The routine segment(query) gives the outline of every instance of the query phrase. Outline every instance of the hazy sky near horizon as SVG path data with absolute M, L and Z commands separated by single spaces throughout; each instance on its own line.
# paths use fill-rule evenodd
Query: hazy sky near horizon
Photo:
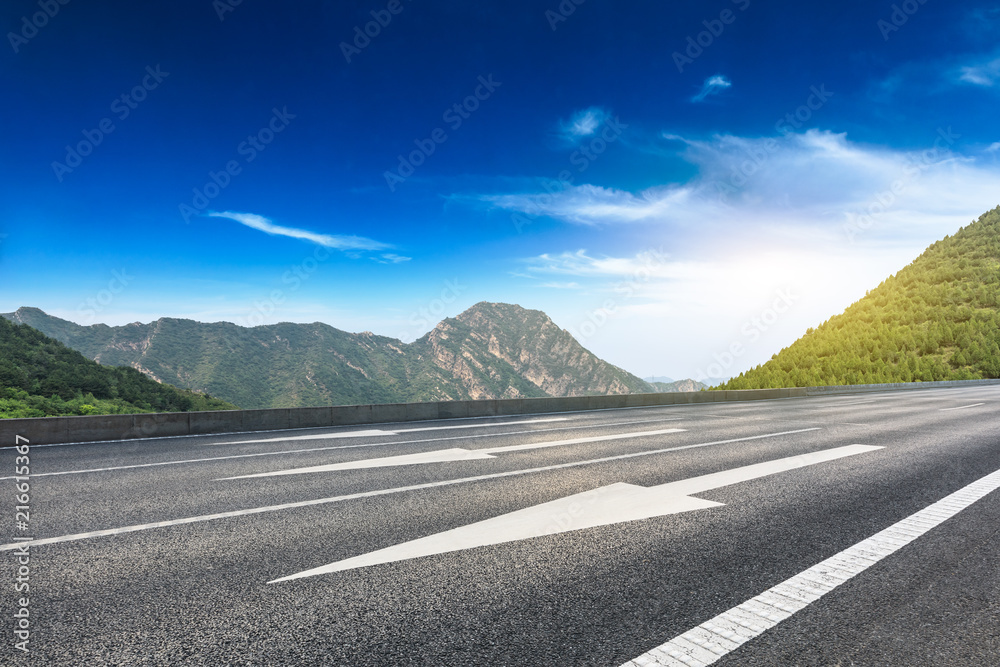
M 478 301 L 510 302 L 544 311 L 596 354 L 640 376 L 730 376 L 765 360 L 914 259 L 926 246 L 1000 204 L 1000 2 L 800 2 L 749 0 L 625 4 L 590 0 L 482 2 L 266 2 L 206 0 L 161 3 L 10 0 L 0 11 L 5 138 L 0 147 L 0 312 L 30 305 L 81 324 L 150 321 L 165 315 L 248 325 L 314 321 L 411 340 Z

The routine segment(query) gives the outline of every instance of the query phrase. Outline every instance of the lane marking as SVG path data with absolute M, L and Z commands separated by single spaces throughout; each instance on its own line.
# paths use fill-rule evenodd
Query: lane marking
M 942 409 L 939 411 L 944 411 L 957 410 L 985 405 L 985 403 L 977 403 L 975 404 L 962 406 Z
M 773 627 L 888 556 L 894 553 L 979 500 L 1000 488 L 1000 470 L 997 470 L 882 531 L 784 581 L 753 598 L 715 617 L 626 663 L 621 667 L 702 667 L 712 664 L 735 649 Z
M 326 451 L 354 448 L 390 446 L 453 440 L 458 440 L 528 434 L 542 434 L 555 431 L 576 430 L 643 423 L 673 421 L 682 420 L 682 418 L 672 418 L 609 423 L 538 430 L 518 431 L 501 433 L 440 438 L 432 438 L 417 440 L 332 446 L 258 453 L 254 453 L 148 463 L 86 469 L 71 470 L 32 474 L 32 477 L 54 476 L 123 470 L 137 468 L 141 468 L 246 458 Z M 15 476 L 0 477 L 0 480 L 14 479 Z
M 721 506 L 722 503 L 695 498 L 695 494 L 787 471 L 882 449 L 874 446 L 852 445 L 813 453 L 784 458 L 650 487 L 619 483 L 572 495 L 502 515 L 276 579 L 267 583 L 276 583 L 376 565 L 529 539 L 549 534 L 555 534 Z
M 685 429 L 672 428 L 661 430 L 578 438 L 472 450 L 459 448 L 440 450 L 388 457 L 352 461 L 222 478 L 216 481 L 280 476 L 313 473 L 437 463 L 487 459 L 495 458 L 493 454 L 570 445 L 671 434 L 685 431 Z
M 830 405 L 822 406 L 816 406 L 822 409 L 836 409 L 842 407 L 861 405 L 874 403 L 881 402 L 875 398 L 871 400 L 859 401 L 847 403 L 838 403 Z
M 558 411 L 544 414 L 559 415 L 588 415 L 593 413 L 639 411 L 662 409 L 672 411 L 687 408 L 699 408 L 713 405 L 724 406 L 734 409 L 757 409 L 759 402 L 767 404 L 777 401 L 788 401 L 794 403 L 837 396 L 856 396 L 866 394 L 875 394 L 886 400 L 908 397 L 917 398 L 931 398 L 936 395 L 943 394 L 954 396 L 983 391 L 994 391 L 1000 389 L 1000 383 L 962 387 L 903 389 L 836 395 L 838 394 L 770 399 L 762 401 L 715 401 L 704 403 L 678 403 L 659 405 Z M 205 434 L 191 434 L 134 438 L 123 440 L 109 440 L 31 445 L 33 449 L 48 447 L 69 447 L 106 444 L 118 444 L 139 441 L 218 437 L 245 434 L 256 434 L 315 430 L 319 428 L 337 428 L 333 426 L 323 426 L 265 430 L 257 431 L 237 431 L 225 433 Z M 472 417 L 456 417 L 416 420 L 401 422 L 378 422 L 383 425 L 491 419 L 502 419 L 504 415 L 483 415 Z M 0 450 L 13 449 L 13 445 L 0 446 Z M 345 428 L 361 426 L 362 424 L 344 425 Z
M 480 428 L 494 426 L 502 426 L 518 424 L 546 423 L 551 422 L 559 422 L 568 421 L 569 417 L 560 417 L 556 418 L 547 418 L 519 421 L 513 421 L 498 423 L 466 425 L 452 425 L 444 426 L 424 427 L 408 429 L 397 429 L 396 432 L 402 434 L 413 432 L 472 428 Z
M 172 526 L 188 524 L 297 508 L 321 505 L 351 500 L 447 486 L 569 468 L 684 450 L 802 433 L 821 430 L 817 427 L 724 440 L 650 451 L 631 453 L 589 460 L 559 464 L 529 469 L 510 471 L 380 490 L 234 511 L 102 530 L 0 545 L 0 552 L 21 548 L 25 545 L 31 547 L 127 533 Z
M 749 404 L 762 403 L 767 404 L 778 401 L 787 401 L 796 403 L 825 397 L 822 395 L 793 397 L 760 401 L 715 401 L 703 403 L 678 403 L 659 405 L 559 411 L 545 414 L 562 415 L 588 415 L 594 413 L 654 410 L 659 409 L 673 411 L 686 408 L 699 408 L 706 405 L 726 406 L 735 409 L 746 407 L 753 409 L 759 407 Z M 210 434 L 190 434 L 109 440 L 66 443 L 56 443 L 32 445 L 33 449 L 52 447 L 71 447 L 106 444 L 119 444 L 140 441 L 219 437 L 244 434 L 255 434 L 315 430 L 319 428 L 336 428 L 332 426 L 323 426 L 253 431 L 240 431 Z M 944 388 L 934 388 L 910 390 L 891 390 L 879 392 L 858 392 L 849 396 L 867 393 L 878 393 L 882 398 L 893 399 L 909 395 L 915 397 L 926 397 L 936 394 L 948 394 L 952 396 L 978 391 L 999 389 L 1000 385 L 977 385 L 979 386 Z M 484 415 L 473 417 L 459 417 L 380 423 L 384 425 L 484 419 L 501 419 L 499 415 Z M 13 445 L 0 446 L 0 450 L 14 449 Z M 345 427 L 360 426 L 361 424 L 345 425 Z
M 165 440 L 191 438 L 206 438 L 232 436 L 236 435 L 312 431 L 319 429 L 339 428 L 338 426 L 331 426 L 306 427 L 275 429 L 268 429 L 256 431 L 236 431 L 221 433 L 201 433 L 109 440 L 31 445 L 33 449 L 43 447 L 71 447 L 91 445 L 131 443 L 131 442 Z M 485 415 L 473 417 L 459 417 L 415 420 L 400 422 L 376 422 L 382 425 L 429 423 L 447 421 L 458 421 L 492 419 L 503 419 L 504 415 Z M 612 410 L 629 410 L 672 406 L 641 406 L 637 408 L 620 408 L 558 412 L 544 414 L 582 414 Z M 354 428 L 365 424 L 351 424 L 341 426 L 340 428 Z M 0 446 L 0 450 L 13 449 L 15 446 Z M 491 425 L 502 425 L 509 422 L 496 422 Z
M 364 437 L 400 435 L 416 432 L 443 430 L 466 429 L 528 424 L 558 422 L 569 421 L 566 417 L 555 418 L 513 421 L 498 423 L 463 425 L 454 425 L 405 429 L 383 430 L 368 430 L 345 432 L 330 434 L 314 434 L 298 436 L 217 443 L 205 443 L 206 446 L 218 446 L 252 444 L 301 440 L 333 438 Z

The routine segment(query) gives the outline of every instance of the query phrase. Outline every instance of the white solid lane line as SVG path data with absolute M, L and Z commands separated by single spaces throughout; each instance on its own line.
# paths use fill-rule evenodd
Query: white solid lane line
M 565 430 L 576 430 L 654 422 L 677 421 L 683 418 L 661 419 L 605 423 L 593 425 L 576 426 L 550 429 L 510 432 L 416 440 L 331 446 L 270 452 L 254 453 L 148 463 L 87 469 L 68 470 L 45 473 L 34 473 L 30 477 L 38 477 L 90 473 L 184 464 L 281 455 L 306 453 L 355 448 L 390 446 L 454 440 L 463 440 L 528 434 L 532 435 Z M 15 476 L 0 477 L 0 481 L 14 479 Z
M 406 429 L 383 430 L 379 429 L 296 436 L 217 443 L 204 443 L 208 446 L 217 446 L 253 444 L 302 440 L 337 438 L 385 436 L 400 435 L 410 433 L 428 431 L 482 428 L 502 426 L 557 422 L 568 421 L 567 417 L 551 418 L 501 422 L 495 423 L 425 427 Z
M 985 405 L 985 403 L 978 403 L 974 404 L 962 406 L 942 409 L 939 411 L 944 411 L 957 410 Z
M 569 445 L 652 436 L 684 432 L 685 429 L 672 428 L 659 430 L 602 436 L 597 436 L 473 450 L 457 448 L 396 456 L 345 462 L 223 478 L 216 481 L 280 476 L 324 472 L 449 462 L 494 458 L 493 454 Z
M 503 515 L 294 574 L 271 581 L 275 583 L 375 565 L 511 542 L 542 536 L 715 507 L 723 504 L 692 497 L 696 494 L 794 469 L 878 450 L 882 447 L 851 445 L 823 451 L 780 459 L 650 487 L 619 483 L 572 495 Z
M 1000 488 L 1000 469 L 965 487 L 878 533 L 827 559 L 738 606 L 715 617 L 626 663 L 621 667 L 704 667 L 713 663 L 745 643 L 758 636 L 886 557 L 892 554 L 977 501 Z
M 821 430 L 817 427 L 682 446 L 658 450 L 632 453 L 583 461 L 559 464 L 529 469 L 496 473 L 395 488 L 248 509 L 116 528 L 0 545 L 0 552 L 48 544 L 60 543 L 167 527 L 311 506 L 321 505 L 355 499 L 379 496 L 473 482 L 569 468 L 696 448 L 776 437 Z

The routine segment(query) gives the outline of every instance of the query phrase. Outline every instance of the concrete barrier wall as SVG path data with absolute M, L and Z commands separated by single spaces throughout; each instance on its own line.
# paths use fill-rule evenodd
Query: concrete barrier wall
M 498 399 L 416 403 L 176 413 L 153 413 L 130 415 L 83 416 L 15 419 L 0 419 L 0 447 L 13 446 L 16 434 L 28 438 L 32 444 L 49 444 L 125 440 L 174 436 L 232 433 L 460 418 L 485 417 L 716 402 L 737 402 L 800 397 L 948 387 L 1000 384 L 1000 379 L 963 381 L 749 390 L 735 390 L 548 398 Z
M 983 380 L 949 381 L 907 383 L 891 383 L 864 385 L 848 385 L 817 387 L 807 387 L 808 396 L 839 394 L 862 393 L 872 392 L 937 388 L 961 386 L 971 386 L 1000 384 L 1000 380 L 992 379 Z

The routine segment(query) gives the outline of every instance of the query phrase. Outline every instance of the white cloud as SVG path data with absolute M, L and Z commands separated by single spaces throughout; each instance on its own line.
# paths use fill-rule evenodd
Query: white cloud
M 718 74 L 707 78 L 704 82 L 699 93 L 690 100 L 693 102 L 702 102 L 710 95 L 716 95 L 731 87 L 732 83 L 727 77 Z
M 968 155 L 955 152 L 961 140 L 946 127 L 917 138 L 917 151 L 856 143 L 843 134 L 815 130 L 772 137 L 713 136 L 706 139 L 674 136 L 680 156 L 694 166 L 692 177 L 635 191 L 586 183 L 549 194 L 542 187 L 477 198 L 488 206 L 583 226 L 573 236 L 604 252 L 560 249 L 518 261 L 518 272 L 538 282 L 577 282 L 583 289 L 563 292 L 544 309 L 598 355 L 635 373 L 687 377 L 718 364 L 728 376 L 760 363 L 822 321 L 839 312 L 917 257 L 927 246 L 1000 204 L 1000 164 L 980 148 Z M 774 322 L 769 322 L 774 301 L 790 289 L 795 303 Z M 742 351 L 730 360 L 734 344 Z M 752 322 L 767 315 L 761 327 Z
M 610 115 L 607 111 L 599 107 L 590 107 L 574 113 L 569 120 L 560 122 L 560 133 L 566 140 L 573 141 L 592 136 L 607 119 Z
M 637 196 L 625 191 L 588 184 L 584 184 L 554 193 L 530 193 L 481 196 L 481 200 L 503 209 L 518 211 L 532 215 L 544 215 L 580 224 L 591 225 L 622 222 L 638 222 L 653 219 L 667 212 L 671 205 L 685 202 L 691 195 L 691 189 L 684 187 L 666 187 L 650 189 Z
M 638 253 L 630 257 L 590 256 L 584 248 L 573 252 L 566 252 L 555 254 L 544 254 L 523 260 L 527 275 L 533 277 L 539 274 L 571 276 L 579 278 L 620 279 L 641 276 L 645 279 L 658 278 L 675 278 L 695 268 L 694 264 L 684 264 L 671 261 L 669 256 L 660 249 L 649 249 Z
M 555 289 L 581 289 L 581 285 L 576 282 L 549 282 L 543 284 L 542 287 L 550 288 Z
M 1000 141 L 992 143 L 989 147 L 988 146 L 985 150 L 990 153 L 1000 151 Z
M 961 82 L 984 87 L 992 87 L 1000 83 L 1000 58 L 996 58 L 991 60 L 960 67 L 958 73 L 958 77 Z
M 658 185 L 636 193 L 586 183 L 553 193 L 537 192 L 480 196 L 480 200 L 498 208 L 590 226 L 636 223 L 662 225 L 675 230 L 696 225 L 719 233 L 781 228 L 786 235 L 808 234 L 845 238 L 845 226 L 861 224 L 866 237 L 926 238 L 928 229 L 942 236 L 954 228 L 956 220 L 965 222 L 1000 203 L 1000 167 L 952 152 L 951 146 L 959 137 L 945 128 L 924 138 L 925 149 L 904 151 L 853 143 L 846 135 L 814 130 L 777 137 L 753 138 L 719 135 L 706 140 L 684 139 L 683 157 L 698 168 L 695 176 L 684 182 Z
M 270 235 L 283 236 L 304 240 L 319 245 L 340 250 L 374 250 L 389 249 L 390 245 L 363 237 L 320 234 L 306 230 L 276 225 L 269 219 L 259 215 L 226 211 L 227 212 L 212 212 L 205 214 L 211 217 L 231 219 L 250 228 L 264 232 Z
M 381 263 L 389 263 L 394 264 L 411 261 L 411 257 L 402 256 L 392 253 L 383 253 L 375 260 Z

